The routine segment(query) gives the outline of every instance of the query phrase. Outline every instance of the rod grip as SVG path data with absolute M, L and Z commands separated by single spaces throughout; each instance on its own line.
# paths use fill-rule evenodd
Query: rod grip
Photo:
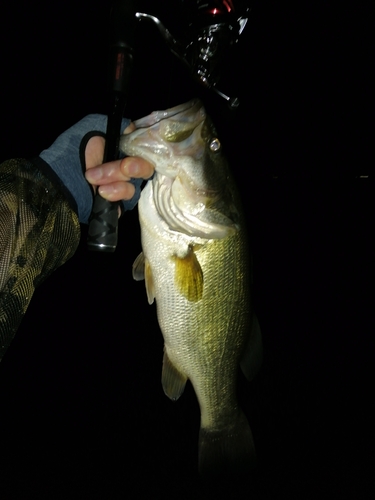
M 95 197 L 92 211 L 89 223 L 88 240 L 87 242 L 89 251 L 90 250 L 105 252 L 114 252 L 117 246 L 118 238 L 118 202 L 111 202 L 103 198 L 98 193 Z

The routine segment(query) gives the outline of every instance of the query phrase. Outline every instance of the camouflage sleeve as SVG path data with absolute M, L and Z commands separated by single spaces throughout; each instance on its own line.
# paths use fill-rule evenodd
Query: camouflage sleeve
M 11 341 L 29 304 L 36 287 L 58 267 L 68 260 L 74 253 L 78 245 L 80 236 L 80 226 L 74 205 L 61 188 L 31 162 L 24 160 L 10 160 L 0 164 L 0 361 Z

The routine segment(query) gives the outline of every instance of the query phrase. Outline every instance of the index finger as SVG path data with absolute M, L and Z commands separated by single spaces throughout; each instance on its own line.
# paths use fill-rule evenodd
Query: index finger
M 136 178 L 140 178 L 147 179 L 153 175 L 154 171 L 154 166 L 148 161 L 142 158 L 138 157 L 125 157 L 121 162 L 120 171 L 126 176 Z
M 135 122 L 132 122 L 124 129 L 123 134 L 128 134 L 132 132 L 136 129 L 136 127 L 134 123 Z

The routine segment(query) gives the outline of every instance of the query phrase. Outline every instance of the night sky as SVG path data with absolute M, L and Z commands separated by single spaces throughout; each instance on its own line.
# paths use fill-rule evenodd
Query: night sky
M 265 359 L 262 370 L 252 384 L 239 377 L 239 399 L 252 427 L 259 458 L 258 470 L 231 492 L 230 498 L 321 498 L 336 497 L 374 498 L 374 294 L 373 253 L 374 201 L 373 152 L 374 122 L 374 7 L 363 1 L 336 8 L 329 2 L 300 2 L 299 9 L 287 2 L 254 1 L 252 13 L 241 43 L 225 70 L 220 88 L 240 97 L 241 107 L 233 114 L 221 99 L 194 83 L 151 25 L 137 27 L 133 78 L 126 115 L 134 119 L 200 96 L 217 127 L 244 202 L 254 261 L 254 302 L 264 338 Z M 130 267 L 141 249 L 136 209 L 120 220 L 118 248 L 114 254 L 89 253 L 85 244 L 87 228 L 82 227 L 82 241 L 75 256 L 37 290 L 21 326 L 0 367 L 0 498 L 29 499 L 211 498 L 216 485 L 202 483 L 197 474 L 198 404 L 190 384 L 178 402 L 172 403 L 164 394 L 160 382 L 163 346 L 154 306 L 148 306 L 143 282 L 133 282 Z M 50 145 L 57 136 L 88 113 L 107 113 L 106 76 L 109 2 L 69 1 L 38 5 L 22 1 L 3 6 L 0 55 L 2 128 L 1 159 L 35 156 Z M 160 15 L 172 32 L 177 15 L 173 0 L 163 2 L 163 7 L 141 0 L 139 9 Z

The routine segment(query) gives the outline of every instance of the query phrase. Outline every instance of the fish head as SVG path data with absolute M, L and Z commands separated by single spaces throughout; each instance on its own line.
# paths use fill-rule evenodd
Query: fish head
M 163 215 L 172 229 L 188 229 L 180 222 L 195 218 L 188 232 L 201 237 L 224 237 L 237 229 L 237 212 L 228 181 L 230 177 L 226 159 L 222 154 L 221 147 L 214 125 L 207 114 L 201 101 L 196 98 L 186 103 L 163 111 L 156 111 L 134 122 L 136 128 L 132 133 L 122 136 L 120 140 L 120 148 L 126 155 L 142 157 L 154 165 L 156 174 L 152 182 L 155 186 L 155 193 L 163 193 L 163 200 L 158 200 L 155 194 L 157 207 L 169 206 Z M 162 185 L 168 189 L 168 202 L 165 201 L 165 190 L 157 189 Z
M 149 115 L 134 122 L 136 129 L 132 133 L 121 137 L 120 144 L 120 149 L 130 156 L 140 156 L 154 165 L 157 173 L 173 178 L 177 175 L 181 167 L 181 157 L 200 159 L 203 154 L 203 145 L 199 139 L 202 125 L 206 117 L 204 108 L 199 100 L 192 100 L 184 104 L 162 111 L 155 111 Z

